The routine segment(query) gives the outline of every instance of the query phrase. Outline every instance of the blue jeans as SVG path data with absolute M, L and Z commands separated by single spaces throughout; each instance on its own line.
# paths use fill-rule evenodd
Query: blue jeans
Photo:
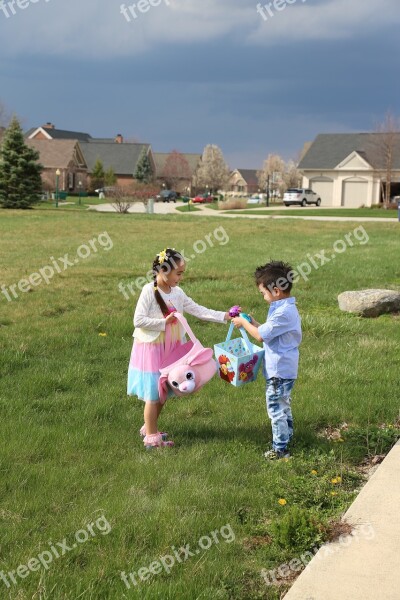
M 294 379 L 271 378 L 266 380 L 266 394 L 267 412 L 272 424 L 273 448 L 276 452 L 286 450 L 288 444 L 293 435 L 293 418 L 291 408 L 291 394 L 295 381 Z

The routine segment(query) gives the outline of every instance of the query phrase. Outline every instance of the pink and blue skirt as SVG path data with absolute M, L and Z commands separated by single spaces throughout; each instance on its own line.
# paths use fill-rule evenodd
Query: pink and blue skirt
M 160 400 L 158 389 L 158 384 L 160 376 L 160 366 L 166 358 L 165 347 L 165 332 L 161 332 L 158 338 L 153 342 L 141 342 L 136 339 L 134 341 L 129 365 L 127 387 L 127 395 L 136 395 L 140 400 L 154 402 L 159 402 Z M 179 324 L 173 324 L 171 327 L 171 353 L 186 340 L 182 340 Z

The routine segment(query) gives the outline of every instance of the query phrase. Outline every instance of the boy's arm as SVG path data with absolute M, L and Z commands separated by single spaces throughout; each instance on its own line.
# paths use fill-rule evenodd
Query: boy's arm
M 252 317 L 252 322 L 250 323 L 242 317 L 237 317 L 232 319 L 232 321 L 236 327 L 242 327 L 254 338 L 258 341 L 262 343 L 263 339 L 260 334 L 258 329 L 259 325 Z

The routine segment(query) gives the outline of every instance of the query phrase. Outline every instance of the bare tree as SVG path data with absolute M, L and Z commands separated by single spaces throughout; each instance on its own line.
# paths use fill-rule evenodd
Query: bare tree
M 203 152 L 201 164 L 197 172 L 196 179 L 196 187 L 209 187 L 210 192 L 219 190 L 224 188 L 228 180 L 230 171 L 226 163 L 221 149 L 215 145 L 207 145 Z
M 165 182 L 168 188 L 173 190 L 177 189 L 179 183 L 186 180 L 191 180 L 191 171 L 190 166 L 186 158 L 181 153 L 173 149 L 167 158 L 162 172 L 161 177 Z
M 394 162 L 394 156 L 396 147 L 400 146 L 400 120 L 390 111 L 388 111 L 383 122 L 377 125 L 376 130 L 377 133 L 373 151 L 374 161 L 374 165 L 377 169 L 377 174 L 379 175 L 381 184 L 381 192 L 385 208 L 390 207 L 391 191 L 393 178 Z
M 136 182 L 129 186 L 116 186 L 110 191 L 109 195 L 113 200 L 112 204 L 117 213 L 127 214 L 132 204 L 136 202 L 142 202 L 146 208 L 150 199 L 155 197 L 159 189 L 153 185 Z

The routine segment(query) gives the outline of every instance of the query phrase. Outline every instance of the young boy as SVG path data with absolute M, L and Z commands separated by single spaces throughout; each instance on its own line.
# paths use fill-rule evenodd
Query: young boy
M 293 279 L 296 274 L 289 265 L 279 261 L 274 261 L 256 269 L 255 275 L 256 284 L 265 301 L 270 304 L 266 323 L 261 325 L 251 317 L 251 323 L 241 317 L 231 319 L 237 327 L 244 327 L 249 334 L 264 345 L 265 353 L 265 359 L 263 370 L 266 381 L 266 398 L 268 415 L 271 421 L 273 438 L 272 449 L 264 453 L 265 459 L 274 460 L 289 457 L 288 445 L 293 435 L 293 419 L 291 409 L 291 394 L 298 372 L 299 348 L 302 338 L 300 317 L 295 302 L 295 298 L 290 296 Z

